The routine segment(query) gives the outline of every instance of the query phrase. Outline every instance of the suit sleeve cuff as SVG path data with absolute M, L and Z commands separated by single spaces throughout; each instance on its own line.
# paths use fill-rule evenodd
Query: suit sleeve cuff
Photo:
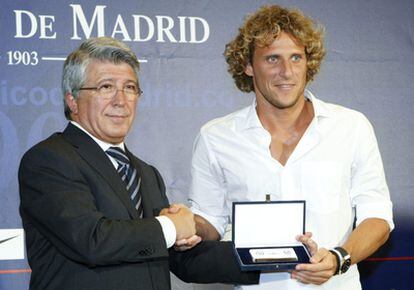
M 176 231 L 175 227 L 173 223 L 168 217 L 164 216 L 158 216 L 154 218 L 156 218 L 160 224 L 163 232 L 167 247 L 168 248 L 172 247 L 175 243 L 176 239 Z

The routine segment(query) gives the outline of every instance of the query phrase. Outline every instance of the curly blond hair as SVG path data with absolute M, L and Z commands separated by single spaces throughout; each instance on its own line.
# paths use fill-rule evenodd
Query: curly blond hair
M 255 47 L 262 47 L 269 46 L 278 36 L 282 31 L 288 33 L 293 36 L 305 47 L 305 51 L 307 62 L 307 82 L 311 81 L 318 72 L 320 68 L 321 62 L 325 54 L 325 50 L 323 42 L 323 35 L 324 29 L 320 24 L 316 24 L 312 19 L 306 16 L 300 11 L 296 9 L 287 9 L 276 5 L 268 6 L 267 5 L 262 7 L 255 13 L 248 17 L 242 27 L 239 28 L 239 34 L 231 42 L 226 45 L 224 55 L 228 66 L 228 70 L 233 77 L 238 88 L 244 92 L 250 92 L 254 90 L 252 77 L 245 74 L 245 69 L 248 64 L 251 63 Z

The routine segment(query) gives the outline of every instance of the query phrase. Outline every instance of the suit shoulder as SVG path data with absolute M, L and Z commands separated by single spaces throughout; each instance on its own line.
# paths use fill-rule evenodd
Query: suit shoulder
M 67 144 L 62 136 L 62 133 L 58 132 L 53 134 L 47 138 L 41 141 L 34 145 L 28 150 L 24 154 L 22 159 L 24 159 L 30 156 L 36 155 L 42 152 L 47 152 L 51 153 L 55 151 L 60 151 L 64 150 L 65 147 L 69 146 L 69 144 Z

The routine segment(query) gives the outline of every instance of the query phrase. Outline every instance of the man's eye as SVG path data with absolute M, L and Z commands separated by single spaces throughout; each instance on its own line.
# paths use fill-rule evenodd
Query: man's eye
M 136 86 L 131 84 L 132 85 L 127 85 L 125 86 L 125 90 L 133 92 L 137 92 L 138 90 Z
M 111 84 L 103 84 L 101 85 L 100 85 L 98 89 L 102 91 L 112 91 L 114 86 Z
M 278 59 L 277 56 L 271 55 L 273 56 L 268 56 L 267 59 L 268 62 L 272 63 L 277 62 Z
M 300 55 L 294 55 L 293 57 L 292 55 L 292 60 L 296 62 L 301 60 L 302 58 L 302 56 Z

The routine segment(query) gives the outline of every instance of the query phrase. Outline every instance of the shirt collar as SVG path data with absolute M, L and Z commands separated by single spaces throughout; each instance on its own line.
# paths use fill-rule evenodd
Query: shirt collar
M 240 124 L 240 128 L 241 130 L 245 130 L 253 128 L 263 128 L 262 124 L 261 123 L 257 114 L 256 108 L 257 104 L 256 99 L 254 99 L 252 103 L 247 109 L 246 116 L 242 120 Z
M 314 94 L 308 90 L 305 90 L 305 97 L 311 101 L 313 105 L 314 113 L 314 114 L 316 118 L 323 117 L 329 117 L 331 116 L 331 112 L 325 102 L 322 101 L 316 98 Z
M 256 99 L 254 99 L 251 105 L 247 109 L 247 111 L 245 111 L 245 115 L 242 119 L 240 123 L 240 130 L 245 130 L 255 128 L 263 128 L 263 127 L 257 114 L 256 108 L 257 104 Z M 314 110 L 315 118 L 319 119 L 321 117 L 328 117 L 332 114 L 329 109 L 324 102 L 316 98 L 314 94 L 312 94 L 309 90 L 305 90 L 304 94 L 306 98 L 312 102 Z
M 85 129 L 78 123 L 72 120 L 71 119 L 70 123 L 77 127 L 88 135 L 101 147 L 104 152 L 111 147 L 118 147 L 125 151 L 125 147 L 124 142 L 122 142 L 118 144 L 114 144 L 108 143 L 97 138 L 90 133 Z

